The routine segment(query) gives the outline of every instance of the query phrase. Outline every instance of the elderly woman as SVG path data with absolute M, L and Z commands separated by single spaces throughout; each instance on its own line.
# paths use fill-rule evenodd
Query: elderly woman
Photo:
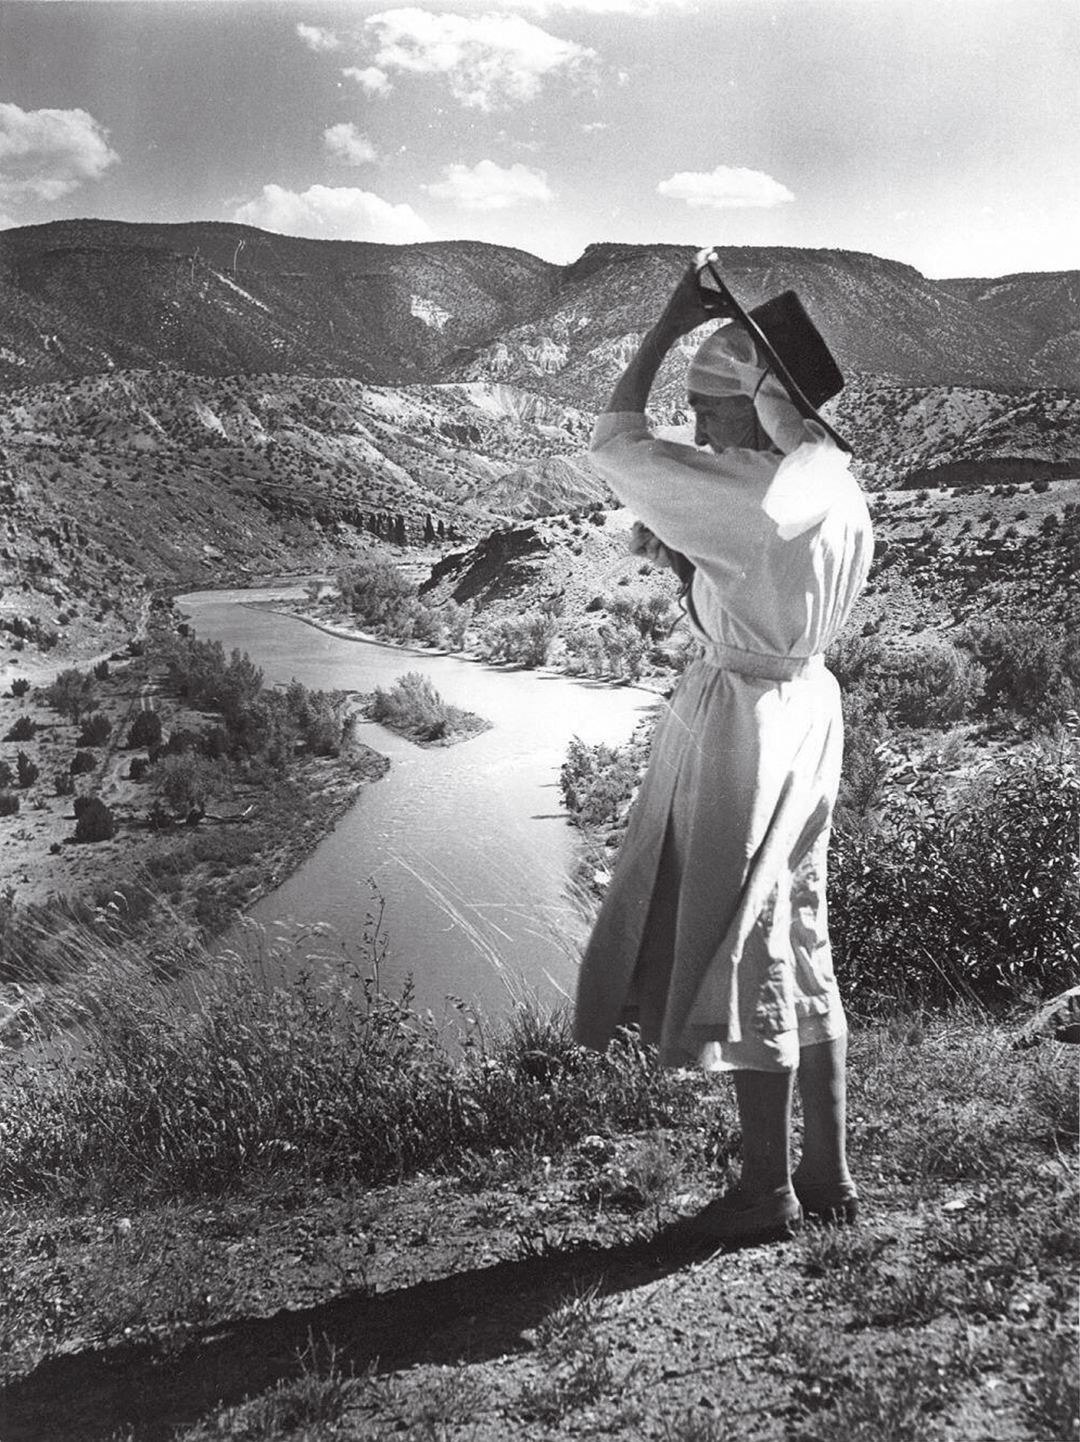
M 602 1049 L 619 1026 L 636 1020 L 665 1065 L 732 1071 L 742 1133 L 742 1169 L 738 1186 L 711 1202 L 688 1226 L 703 1242 L 734 1245 L 792 1234 L 807 1213 L 853 1222 L 858 1203 L 845 1152 L 846 1024 L 832 969 L 826 914 L 826 853 L 841 764 L 842 722 L 838 687 L 822 655 L 845 622 L 866 578 L 873 547 L 867 506 L 849 470 L 848 448 L 815 410 L 844 383 L 823 341 L 791 291 L 746 314 L 716 276 L 725 322 L 706 338 L 692 359 L 686 379 L 697 448 L 660 439 L 650 432 L 643 412 L 658 369 L 674 343 L 710 317 L 698 269 L 689 268 L 619 381 L 595 427 L 591 461 L 640 522 L 638 545 L 666 551 L 689 579 L 685 606 L 702 654 L 688 666 L 662 718 L 613 879 L 581 965 L 576 1018 L 578 1040 Z M 793 1174 L 790 1159 L 791 1114 L 796 1073 L 804 1115 L 802 1156 Z

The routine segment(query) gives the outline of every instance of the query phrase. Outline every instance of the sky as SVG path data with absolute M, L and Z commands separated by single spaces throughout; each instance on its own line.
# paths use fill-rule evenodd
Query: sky
M 802 246 L 851 249 L 910 264 L 930 278 L 1074 269 L 1080 260 L 1080 0 L 419 0 L 401 7 L 378 0 L 0 0 L 0 229 L 80 216 L 139 221 L 235 220 L 284 234 L 388 242 L 473 239 L 508 245 L 565 265 L 595 242 Z

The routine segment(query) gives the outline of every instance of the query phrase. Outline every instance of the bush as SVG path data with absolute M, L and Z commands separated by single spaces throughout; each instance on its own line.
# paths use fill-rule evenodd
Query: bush
M 102 712 L 95 712 L 85 718 L 77 742 L 79 746 L 97 747 L 105 745 L 111 733 L 111 723 L 108 717 Z
M 336 578 L 343 605 L 366 626 L 404 640 L 412 638 L 415 612 L 416 586 L 405 578 L 396 566 L 377 552 L 359 559 Z
M 0 818 L 7 817 L 17 814 L 19 810 L 20 802 L 18 797 L 6 791 L 0 791 Z
M 140 756 L 141 757 L 133 757 L 130 762 L 128 775 L 131 780 L 136 782 L 140 782 L 144 780 L 150 768 L 150 763 L 148 759 Z
M 829 912 L 838 972 L 857 1010 L 942 1004 L 960 997 L 1017 998 L 1060 990 L 1074 982 L 1080 957 L 1080 885 L 1076 865 L 1076 840 L 1080 826 L 1080 769 L 1073 754 L 1035 749 L 1003 759 L 953 793 L 940 781 L 928 783 L 922 794 L 902 794 L 868 827 L 837 825 L 830 867 Z
M 150 710 L 143 710 L 138 713 L 128 731 L 127 746 L 132 749 L 148 748 L 161 742 L 163 731 L 161 717 L 157 712 Z
M 963 634 L 962 643 L 986 671 L 983 708 L 987 712 L 1000 708 L 1045 727 L 1060 721 L 1080 704 L 1080 639 L 1073 628 L 1037 622 L 995 621 L 972 626 Z
M 84 713 L 91 709 L 96 699 L 96 687 L 92 676 L 84 674 L 75 668 L 68 668 L 61 672 L 53 682 L 42 693 L 47 704 L 63 716 L 68 716 L 77 725 Z
M 510 617 L 494 622 L 484 630 L 480 643 L 481 654 L 488 660 L 532 667 L 546 665 L 558 631 L 558 622 L 549 612 L 533 611 L 519 617 Z
M 91 752 L 83 750 L 76 750 L 70 765 L 70 770 L 73 776 L 91 772 L 97 767 L 97 760 Z
M 560 770 L 560 785 L 565 806 L 575 820 L 583 825 L 602 825 L 615 821 L 628 805 L 641 779 L 641 759 L 631 747 L 617 748 L 603 743 L 589 744 L 574 736 L 568 746 L 566 759 Z
M 0 759 L 0 790 L 6 790 L 14 784 L 15 780 L 15 772 L 7 761 Z
M 388 691 L 376 687 L 368 711 L 373 720 L 424 740 L 437 740 L 446 735 L 451 719 L 451 710 L 438 694 L 428 677 L 420 673 L 412 672 L 402 676 Z
M 155 794 L 160 796 L 179 817 L 204 812 L 210 799 L 223 793 L 228 785 L 228 769 L 226 764 L 212 760 L 192 751 L 185 751 L 180 754 L 171 754 L 164 757 L 154 766 L 151 779 Z
M 10 689 L 12 697 L 19 698 L 25 696 L 29 691 L 31 687 L 31 683 L 27 678 L 17 677 L 12 680 Z
M 103 659 L 97 662 L 93 668 L 93 675 L 96 680 L 100 681 L 104 681 L 108 679 L 110 675 L 110 666 L 107 660 Z
M 115 835 L 118 828 L 112 810 L 98 797 L 77 798 L 85 805 L 76 805 L 77 819 L 75 833 L 75 841 L 92 843 L 111 839 Z
M 19 787 L 25 789 L 32 785 L 40 775 L 40 768 L 21 750 L 17 755 L 17 779 Z
M 35 736 L 38 728 L 36 723 L 30 716 L 20 715 L 5 736 L 3 740 L 16 742 L 32 740 Z
M 61 797 L 75 794 L 75 780 L 70 770 L 57 772 L 54 779 L 54 789 L 56 796 Z

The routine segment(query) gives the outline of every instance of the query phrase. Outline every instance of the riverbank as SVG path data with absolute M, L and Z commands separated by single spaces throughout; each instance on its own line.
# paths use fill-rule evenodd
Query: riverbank
M 148 711 L 156 717 L 160 736 L 196 734 L 217 719 L 184 703 L 166 684 L 162 653 L 175 633 L 173 619 L 159 614 L 140 637 L 102 657 L 80 669 L 71 655 L 49 668 L 28 668 L 25 678 L 12 677 L 0 706 L 0 759 L 9 783 L 0 789 L 10 800 L 0 826 L 0 1028 L 60 994 L 79 968 L 77 939 L 81 930 L 144 937 L 148 966 L 162 956 L 174 961 L 199 938 L 218 934 L 295 870 L 357 800 L 365 786 L 386 774 L 389 759 L 351 737 L 336 755 L 297 754 L 286 767 L 249 767 L 188 818 L 170 813 L 147 780 L 148 745 L 130 743 L 132 725 Z M 86 695 L 77 719 L 49 704 L 47 687 L 62 674 L 82 676 Z M 79 799 L 92 796 L 108 809 L 111 833 L 93 841 L 77 839 Z

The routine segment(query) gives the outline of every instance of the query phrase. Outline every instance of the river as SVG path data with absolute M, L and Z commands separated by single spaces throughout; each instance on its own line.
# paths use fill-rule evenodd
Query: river
M 343 945 L 357 953 L 368 916 L 379 910 L 388 951 L 379 976 L 384 989 L 393 992 L 411 975 L 417 1005 L 442 1016 L 451 997 L 480 1006 L 487 1016 L 505 1010 L 509 996 L 527 994 L 547 1003 L 573 994 L 577 960 L 588 922 L 569 885 L 577 838 L 563 811 L 557 776 L 570 739 L 623 743 L 657 699 L 647 690 L 568 678 L 552 673 L 491 667 L 478 661 L 337 637 L 271 608 L 272 602 L 301 594 L 293 588 L 193 593 L 177 599 L 198 636 L 247 652 L 271 685 L 296 679 L 309 688 L 369 692 L 415 670 L 427 675 L 445 701 L 484 716 L 491 729 L 452 747 L 422 749 L 375 723 L 361 721 L 358 737 L 392 761 L 386 778 L 366 786 L 357 802 L 293 875 L 252 909 L 252 917 L 272 934 L 327 927 L 318 944 L 323 951 Z

